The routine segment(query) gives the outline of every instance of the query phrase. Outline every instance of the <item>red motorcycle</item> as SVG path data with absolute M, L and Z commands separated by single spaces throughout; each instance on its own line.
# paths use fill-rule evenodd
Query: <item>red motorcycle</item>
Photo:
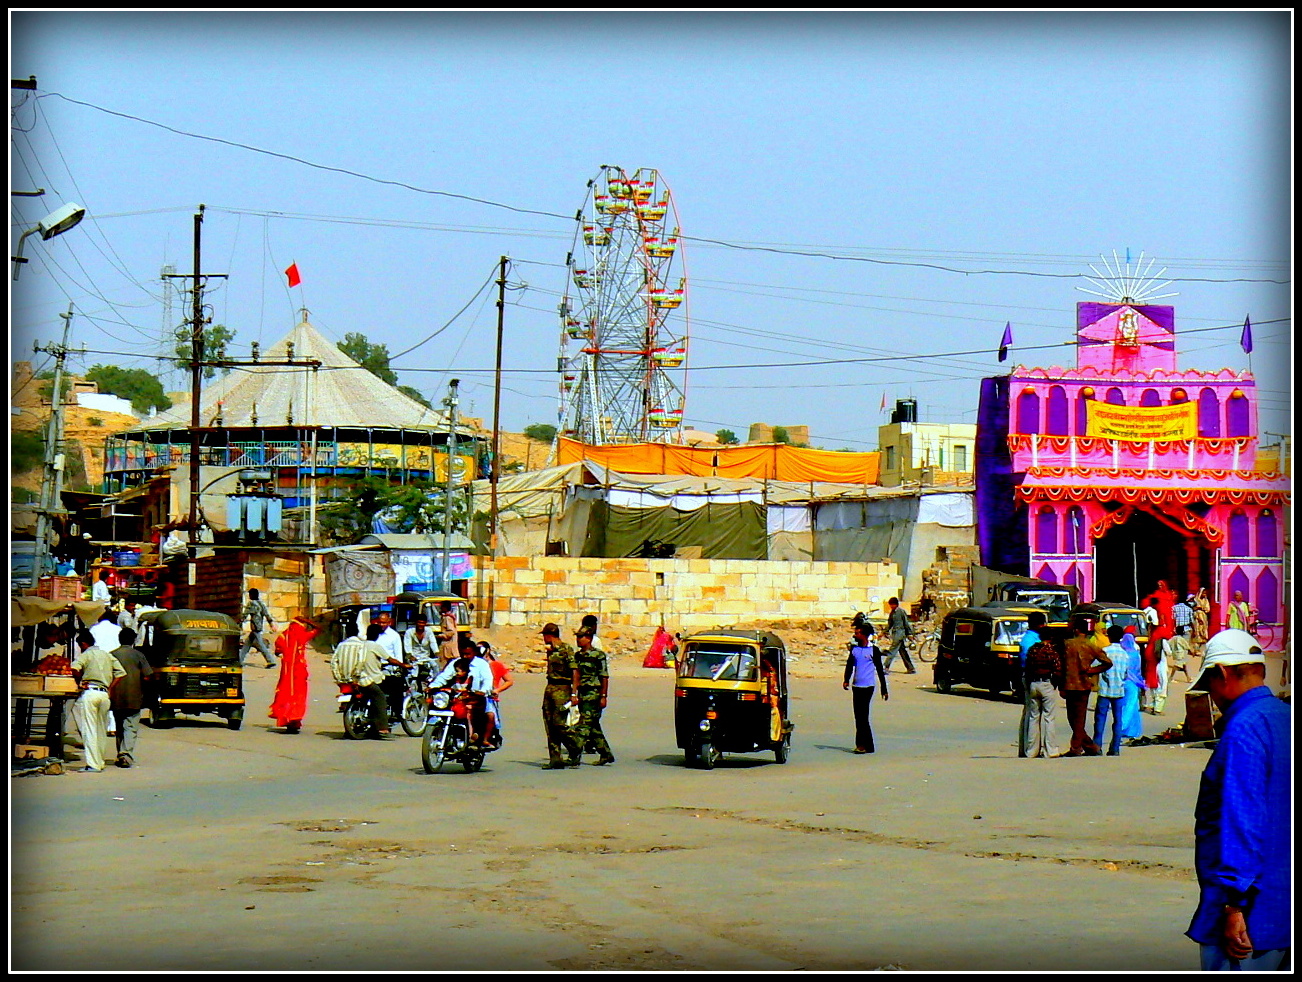
M 466 692 L 444 688 L 431 691 L 427 722 L 422 739 L 422 763 L 426 773 L 437 773 L 445 761 L 460 762 L 467 772 L 474 773 L 482 767 L 486 754 L 501 747 L 500 730 L 495 732 L 488 745 L 480 745 L 471 735 L 483 732 L 485 718 L 483 697 Z

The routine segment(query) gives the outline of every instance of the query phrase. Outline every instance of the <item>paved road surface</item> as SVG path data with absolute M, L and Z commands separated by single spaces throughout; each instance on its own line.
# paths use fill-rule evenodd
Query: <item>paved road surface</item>
M 522 674 L 504 703 L 507 743 L 477 775 L 452 767 L 430 777 L 419 766 L 419 741 L 399 734 L 381 743 L 344 741 L 324 660 L 315 655 L 312 703 L 303 734 L 284 736 L 263 717 L 275 673 L 251 668 L 249 718 L 239 733 L 206 716 L 165 731 L 143 730 L 139 767 L 12 780 L 12 968 L 42 970 L 856 970 L 895 966 L 913 970 L 1190 970 L 1197 966 L 1197 948 L 1182 936 L 1197 896 L 1192 874 L 1192 809 L 1206 749 L 1133 747 L 1117 758 L 1018 760 L 1014 743 L 1018 706 L 965 688 L 947 696 L 897 674 L 890 703 L 874 702 L 878 754 L 853 756 L 850 699 L 829 670 L 793 679 L 794 750 L 788 765 L 765 755 L 728 757 L 712 772 L 685 768 L 672 736 L 671 673 L 625 667 L 616 671 L 605 727 L 619 761 L 612 767 L 546 771 L 540 716 L 542 677 Z M 1179 686 L 1167 718 L 1144 717 L 1150 734 L 1178 722 Z

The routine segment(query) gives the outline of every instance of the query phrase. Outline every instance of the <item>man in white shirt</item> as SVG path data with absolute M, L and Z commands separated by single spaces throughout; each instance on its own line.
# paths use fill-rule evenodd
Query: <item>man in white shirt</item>
M 479 652 L 472 642 L 468 642 L 460 649 L 459 657 L 444 667 L 431 683 L 431 688 L 439 688 L 449 684 L 456 673 L 456 665 L 463 660 L 468 663 L 469 675 L 467 691 L 481 698 L 476 706 L 476 714 L 484 711 L 487 722 L 484 726 L 474 726 L 475 731 L 482 732 L 481 744 L 486 744 L 492 736 L 492 717 L 487 716 L 488 700 L 492 697 L 493 687 L 492 672 L 488 662 Z
M 111 652 L 120 646 L 119 636 L 120 628 L 115 620 L 115 616 L 111 611 L 105 610 L 101 615 L 99 620 L 90 628 L 90 632 L 94 639 L 94 646 L 106 652 Z
M 382 663 L 384 676 L 383 687 L 393 716 L 401 716 L 405 687 L 405 674 L 409 666 L 405 654 L 402 635 L 392 627 L 392 614 L 382 610 L 373 619 L 372 626 L 379 628 L 379 633 L 375 641 L 386 651 Z
M 120 663 L 106 650 L 97 645 L 91 631 L 83 629 L 78 632 L 76 640 L 79 651 L 71 666 L 82 691 L 71 709 L 83 742 L 84 773 L 98 773 L 104 769 L 103 742 L 105 734 L 115 732 L 110 717 L 110 701 L 108 690 L 114 680 L 127 674 Z

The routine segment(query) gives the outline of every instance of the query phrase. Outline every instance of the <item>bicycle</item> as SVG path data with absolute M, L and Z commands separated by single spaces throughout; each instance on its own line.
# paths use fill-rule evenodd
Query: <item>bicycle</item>
M 913 651 L 920 662 L 931 663 L 935 661 L 937 655 L 940 632 L 939 628 L 933 630 L 916 634 L 911 638 Z

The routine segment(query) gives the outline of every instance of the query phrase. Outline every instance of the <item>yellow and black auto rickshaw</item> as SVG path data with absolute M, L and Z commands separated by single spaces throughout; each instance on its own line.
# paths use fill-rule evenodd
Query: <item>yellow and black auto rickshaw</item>
M 1094 631 L 1097 623 L 1101 620 L 1105 627 L 1118 626 L 1124 629 L 1134 627 L 1137 645 L 1142 650 L 1148 643 L 1151 627 L 1142 610 L 1127 604 L 1099 601 L 1077 604 L 1071 612 L 1071 624 L 1073 631 L 1079 624 L 1087 633 Z
M 454 593 L 439 591 L 407 591 L 395 596 L 393 602 L 393 617 L 395 629 L 404 633 L 414 627 L 417 616 L 422 615 L 426 618 L 431 631 L 437 632 L 441 623 L 442 605 L 449 602 L 457 619 L 459 639 L 468 637 L 472 629 L 472 605 L 466 598 Z
M 943 693 L 949 693 L 955 684 L 966 684 L 996 693 L 1009 691 L 1019 698 L 1023 690 L 1020 656 L 1021 639 L 1028 627 L 1028 614 L 1042 611 L 1041 606 L 1030 604 L 1002 604 L 992 603 L 977 607 L 960 608 L 947 614 L 942 624 L 933 671 L 936 688 Z
M 783 641 L 770 632 L 720 629 L 692 634 L 683 640 L 678 659 L 675 692 L 675 726 L 678 746 L 684 750 L 687 764 L 712 769 L 724 753 L 774 752 L 778 763 L 785 763 L 789 755 L 793 725 L 789 719 L 786 656 Z
M 178 714 L 195 715 L 213 713 L 225 719 L 230 729 L 238 730 L 242 724 L 245 702 L 239 658 L 240 626 L 231 616 L 217 612 L 183 609 L 149 611 L 141 614 L 138 645 L 156 673 L 151 698 L 151 724 L 156 727 L 170 726 Z

